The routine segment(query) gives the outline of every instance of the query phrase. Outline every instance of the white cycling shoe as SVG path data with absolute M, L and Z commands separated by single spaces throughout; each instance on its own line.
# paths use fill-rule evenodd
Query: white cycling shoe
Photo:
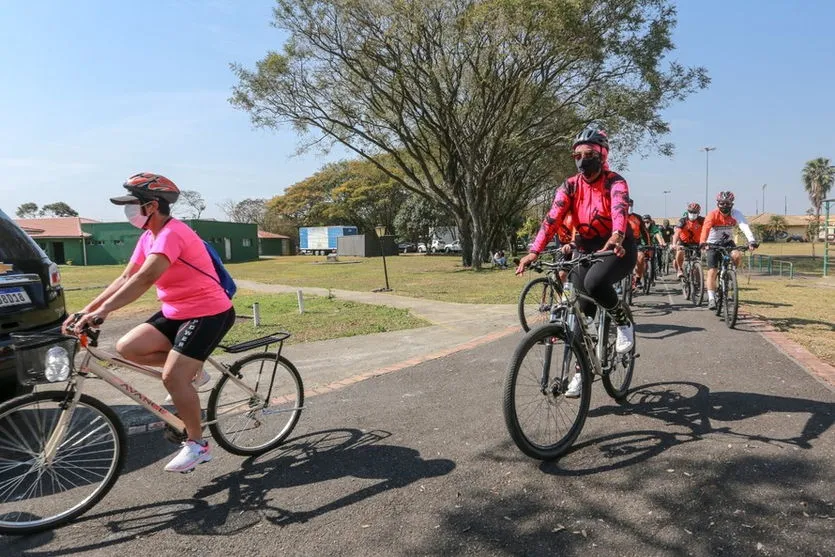
M 186 473 L 192 471 L 198 464 L 210 461 L 212 459 L 211 448 L 208 442 L 204 441 L 206 445 L 190 440 L 183 443 L 180 452 L 165 466 L 164 471 Z
M 563 395 L 567 398 L 579 398 L 582 392 L 582 377 L 581 373 L 577 372 L 573 377 L 569 384 L 567 389 Z
M 630 324 L 617 327 L 616 348 L 616 352 L 620 354 L 628 353 L 634 347 L 634 329 L 633 324 Z
M 196 390 L 205 385 L 211 380 L 211 376 L 205 369 L 201 369 L 200 373 L 192 382 L 192 384 Z M 173 399 L 169 393 L 164 400 L 164 404 L 173 404 Z

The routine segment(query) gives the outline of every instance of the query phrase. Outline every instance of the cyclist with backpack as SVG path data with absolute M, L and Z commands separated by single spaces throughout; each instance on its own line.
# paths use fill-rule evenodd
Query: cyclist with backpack
M 125 271 L 81 311 L 83 315 L 75 325 L 77 329 L 103 321 L 112 312 L 135 301 L 154 284 L 163 308 L 117 341 L 116 349 L 124 358 L 141 364 L 163 368 L 163 382 L 186 427 L 188 438 L 177 455 L 165 467 L 165 471 L 184 472 L 192 470 L 197 464 L 211 460 L 211 447 L 202 437 L 200 402 L 195 387 L 210 380 L 203 368 L 204 362 L 234 323 L 235 312 L 230 299 L 235 289 L 229 287 L 229 276 L 193 229 L 170 215 L 170 205 L 177 201 L 180 191 L 172 181 L 158 174 L 140 173 L 129 178 L 123 185 L 129 195 L 111 198 L 112 203 L 124 206 L 127 221 L 143 231 Z M 75 317 L 71 316 L 64 324 L 64 333 Z

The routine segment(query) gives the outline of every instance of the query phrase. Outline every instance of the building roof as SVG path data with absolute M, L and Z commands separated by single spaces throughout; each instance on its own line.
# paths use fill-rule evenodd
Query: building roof
M 63 238 L 83 238 L 89 237 L 92 235 L 81 230 L 81 223 L 94 223 L 98 221 L 81 217 L 53 217 L 49 218 L 14 219 L 17 224 L 32 237 L 38 239 Z
M 259 239 L 290 239 L 290 236 L 281 235 L 269 232 L 263 231 L 259 229 L 257 233 Z

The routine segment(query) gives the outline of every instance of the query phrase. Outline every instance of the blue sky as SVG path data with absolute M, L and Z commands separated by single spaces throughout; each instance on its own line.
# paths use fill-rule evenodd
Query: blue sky
M 163 173 L 184 189 L 200 190 L 208 202 L 207 217 L 222 217 L 217 205 L 222 200 L 274 196 L 338 156 L 296 155 L 297 138 L 289 128 L 278 133 L 252 129 L 247 115 L 230 107 L 227 100 L 235 80 L 227 65 L 234 61 L 250 66 L 269 49 L 279 49 L 284 38 L 269 25 L 273 0 L 222 1 L 154 0 L 149 2 L 0 0 L 0 62 L 3 84 L 0 88 L 0 207 L 11 215 L 21 203 L 65 201 L 85 216 L 105 220 L 123 220 L 121 209 L 109 204 L 106 198 L 119 192 L 122 180 L 135 171 L 148 170 Z M 710 156 L 710 198 L 726 187 L 735 191 L 740 209 L 751 215 L 766 183 L 766 210 L 782 213 L 786 197 L 790 214 L 804 213 L 809 205 L 799 177 L 805 161 L 821 155 L 835 159 L 835 113 L 832 102 L 835 85 L 835 35 L 831 32 L 835 3 L 826 1 L 790 2 L 722 1 L 680 2 L 673 57 L 684 64 L 706 66 L 713 80 L 711 86 L 667 110 L 677 154 L 672 158 L 633 158 L 625 171 L 638 211 L 663 214 L 666 189 L 668 215 L 678 211 L 692 198 L 703 203 L 705 188 L 705 145 L 718 147 Z

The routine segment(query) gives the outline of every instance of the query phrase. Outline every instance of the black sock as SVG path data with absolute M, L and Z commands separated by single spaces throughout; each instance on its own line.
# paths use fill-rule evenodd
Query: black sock
M 629 321 L 625 311 L 619 302 L 614 308 L 606 310 L 615 322 L 617 326 L 624 326 L 629 324 Z

